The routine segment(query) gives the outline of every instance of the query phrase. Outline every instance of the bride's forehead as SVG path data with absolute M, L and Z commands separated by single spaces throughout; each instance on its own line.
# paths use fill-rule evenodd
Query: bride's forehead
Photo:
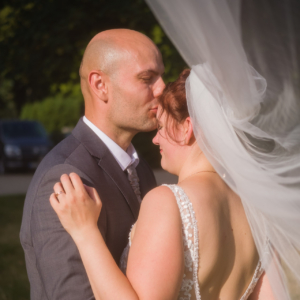
M 166 111 L 165 110 L 161 111 L 158 110 L 157 113 L 157 120 L 158 124 L 163 125 L 163 126 L 168 128 L 173 126 L 176 122 L 174 118 L 173 118 L 171 114 L 170 114 Z
M 166 114 L 165 109 L 164 111 L 161 105 L 158 105 L 157 114 L 156 116 L 157 120 L 161 122 L 165 120 L 166 118 Z

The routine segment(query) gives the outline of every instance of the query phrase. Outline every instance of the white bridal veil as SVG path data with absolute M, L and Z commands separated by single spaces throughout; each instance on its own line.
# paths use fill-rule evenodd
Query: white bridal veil
M 300 88 L 299 55 L 300 5 L 298 0 L 146 0 L 162 26 L 192 70 L 186 85 L 188 106 L 198 144 L 217 171 L 231 188 L 241 197 L 259 253 L 276 299 L 296 299 L 295 289 L 300 286 Z

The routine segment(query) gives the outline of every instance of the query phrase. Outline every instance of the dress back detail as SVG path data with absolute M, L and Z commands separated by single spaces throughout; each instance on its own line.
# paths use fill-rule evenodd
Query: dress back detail
M 199 262 L 200 264 L 199 253 L 199 240 L 197 222 L 192 204 L 185 192 L 181 187 L 175 184 L 171 185 L 163 184 L 172 191 L 176 199 L 182 221 L 183 242 L 184 250 L 184 271 L 183 278 L 177 300 L 201 300 L 200 288 L 198 278 Z M 259 261 L 250 284 L 240 300 L 246 300 L 253 291 L 258 281 L 264 270 L 261 266 L 261 262 Z M 120 263 L 120 267 L 124 274 L 126 274 L 128 255 L 131 244 L 131 231 L 129 237 L 129 242 L 122 255 Z
M 178 300 L 201 300 L 200 288 L 198 278 L 198 273 L 200 260 L 199 255 L 199 242 L 197 222 L 192 204 L 185 192 L 179 185 L 163 185 L 169 187 L 174 194 L 178 205 L 182 221 L 183 238 L 185 267 L 184 272 L 183 279 L 178 298 Z M 251 281 L 248 287 L 240 300 L 246 300 L 253 291 L 260 277 L 264 271 L 261 265 L 261 261 L 259 261 Z
M 199 245 L 197 221 L 195 217 L 195 213 L 192 204 L 183 189 L 177 185 L 163 185 L 169 187 L 174 194 L 178 205 L 182 221 L 183 242 L 184 250 L 184 273 L 180 291 L 178 296 L 178 300 L 190 300 L 194 299 L 199 300 L 201 299 L 198 278 L 199 259 L 198 254 L 199 253 L 198 249 Z

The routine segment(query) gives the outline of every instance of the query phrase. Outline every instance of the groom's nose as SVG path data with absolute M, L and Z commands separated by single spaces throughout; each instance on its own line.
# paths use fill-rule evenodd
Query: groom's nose
M 156 83 L 154 88 L 153 93 L 154 97 L 157 98 L 161 95 L 165 87 L 165 84 L 161 76 Z

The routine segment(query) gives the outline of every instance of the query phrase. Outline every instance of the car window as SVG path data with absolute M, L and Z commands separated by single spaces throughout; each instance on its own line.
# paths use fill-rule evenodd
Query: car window
M 47 135 L 42 125 L 36 122 L 3 122 L 2 125 L 2 132 L 4 137 L 9 138 L 18 138 L 25 137 L 29 138 L 38 137 L 46 137 Z

